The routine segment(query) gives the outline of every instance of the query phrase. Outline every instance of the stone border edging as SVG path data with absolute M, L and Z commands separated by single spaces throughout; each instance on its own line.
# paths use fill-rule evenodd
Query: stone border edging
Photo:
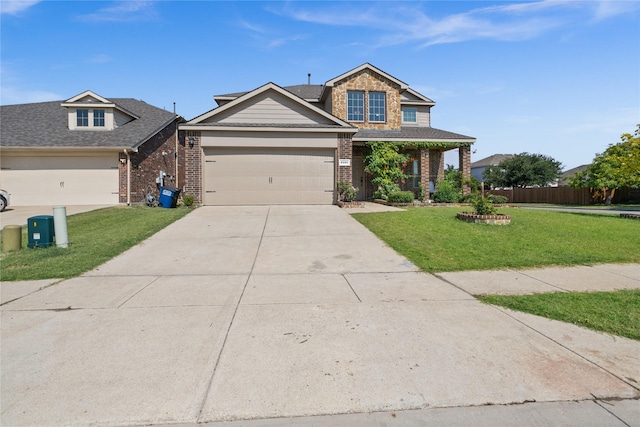
M 472 212 L 458 212 L 456 217 L 461 220 L 472 223 L 480 223 L 496 225 L 506 225 L 510 224 L 511 216 L 503 214 L 487 215 L 479 215 Z

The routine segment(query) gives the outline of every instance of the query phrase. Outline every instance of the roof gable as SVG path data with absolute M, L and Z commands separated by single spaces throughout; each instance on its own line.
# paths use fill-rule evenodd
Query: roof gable
M 111 101 L 89 90 L 81 93 L 63 102 L 63 106 L 67 106 L 66 104 L 73 104 L 77 103 L 86 104 L 93 104 L 95 103 L 114 105 Z
M 365 63 L 360 66 L 355 68 L 332 79 L 326 82 L 324 86 L 333 88 L 334 84 L 347 78 L 364 70 L 368 70 L 378 74 L 389 80 L 393 82 L 399 86 L 402 91 L 408 89 L 408 85 L 400 80 L 396 78 L 374 66 L 369 63 Z
M 435 105 L 435 102 L 429 98 L 410 88 L 409 88 L 401 93 L 401 103 L 406 103 L 428 105 Z
M 318 125 L 339 126 L 352 128 L 352 126 L 321 109 L 309 103 L 285 89 L 273 83 L 268 83 L 198 117 L 186 123 L 186 126 L 193 125 L 220 124 L 245 124 L 270 126 L 277 125 L 292 125 L 309 126 Z

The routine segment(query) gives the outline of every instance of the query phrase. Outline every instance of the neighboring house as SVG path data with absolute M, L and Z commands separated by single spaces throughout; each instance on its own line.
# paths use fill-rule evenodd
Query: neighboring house
M 589 166 L 589 164 L 585 164 L 568 170 L 564 172 L 562 172 L 558 180 L 558 186 L 568 186 L 571 179 L 577 172 L 582 172 L 586 171 Z
M 12 205 L 66 205 L 125 204 L 142 202 L 149 188 L 157 195 L 156 180 L 162 171 L 166 174 L 164 185 L 180 187 L 184 184 L 184 140 L 178 140 L 178 124 L 182 119 L 175 114 L 134 99 L 126 98 L 107 99 L 90 91 L 86 91 L 65 101 L 0 106 L 0 186 L 11 194 Z
M 483 182 L 484 180 L 483 176 L 484 172 L 488 167 L 493 166 L 497 166 L 501 161 L 512 158 L 516 155 L 513 154 L 495 154 L 493 155 L 474 162 L 470 164 L 471 171 L 471 175 L 475 177 L 479 182 Z
M 404 188 L 414 190 L 421 184 L 429 188 L 444 177 L 444 151 L 459 149 L 459 168 L 465 177 L 470 177 L 470 145 L 475 142 L 475 138 L 431 127 L 430 111 L 435 102 L 412 89 L 405 83 L 367 63 L 327 81 L 324 85 L 301 85 L 286 87 L 268 83 L 252 91 L 214 96 L 219 106 L 179 126 L 187 141 L 186 160 L 185 193 L 193 195 L 198 202 L 207 205 L 274 204 L 330 204 L 336 202 L 336 184 L 341 181 L 351 182 L 360 189 L 358 199 L 371 198 L 374 190 L 370 176 L 364 173 L 364 159 L 368 152 L 367 142 L 379 141 L 408 143 L 407 153 L 412 157 L 406 171 L 415 176 L 404 184 Z

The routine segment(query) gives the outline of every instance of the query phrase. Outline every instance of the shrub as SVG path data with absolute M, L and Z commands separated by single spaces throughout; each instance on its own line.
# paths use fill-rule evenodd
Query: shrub
M 342 181 L 337 184 L 339 198 L 343 201 L 348 202 L 354 201 L 356 197 L 359 190 L 350 183 L 345 181 Z
M 497 204 L 503 204 L 507 203 L 508 199 L 507 197 L 500 195 L 487 194 L 489 195 L 487 197 L 492 203 Z
M 400 188 L 398 184 L 388 182 L 380 185 L 373 195 L 374 199 L 379 199 L 388 200 L 389 194 L 400 191 Z
M 184 195 L 182 199 L 183 199 L 183 203 L 186 207 L 190 207 L 193 206 L 195 199 L 193 195 Z
M 496 214 L 496 209 L 488 198 L 484 197 L 480 197 L 473 201 L 473 206 L 476 214 L 481 215 L 492 215 Z
M 465 203 L 473 203 L 476 199 L 480 197 L 481 196 L 477 193 L 470 193 L 463 195 L 463 196 L 460 200 L 460 202 Z
M 420 202 L 424 202 L 428 197 L 428 192 L 426 186 L 425 186 L 421 183 L 418 184 L 417 197 Z
M 445 180 L 446 181 L 440 181 L 437 185 L 437 187 L 433 197 L 435 202 L 440 203 L 458 203 L 462 196 L 460 191 L 450 182 Z
M 413 203 L 414 199 L 414 195 L 412 191 L 395 191 L 397 192 L 393 192 L 388 195 L 388 201 L 394 203 Z

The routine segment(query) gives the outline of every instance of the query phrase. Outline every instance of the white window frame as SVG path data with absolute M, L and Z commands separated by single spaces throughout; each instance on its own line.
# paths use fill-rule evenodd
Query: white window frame
M 368 121 L 371 123 L 386 123 L 386 92 L 372 91 L 368 95 Z M 375 119 L 376 113 L 382 116 L 381 119 Z M 382 105 L 373 105 L 373 103 L 377 103 L 382 100 Z M 376 96 L 372 97 L 372 95 L 381 95 L 381 99 Z
M 352 122 L 365 122 L 365 91 L 347 91 L 347 121 Z M 351 95 L 358 95 L 358 99 L 353 99 Z M 360 106 L 360 111 L 353 111 Z M 356 102 L 360 103 L 360 105 L 356 105 Z
M 104 128 L 106 124 L 106 117 L 105 110 L 103 109 L 93 109 L 93 127 L 97 127 Z
M 89 127 L 89 110 L 84 108 L 78 108 L 80 109 L 76 109 L 76 127 L 81 128 L 85 128 Z M 81 112 L 85 113 L 81 117 Z
M 417 122 L 417 108 L 415 107 L 402 107 L 402 121 L 403 123 L 407 123 L 416 124 Z M 405 115 L 405 113 L 412 113 L 414 118 L 413 122 L 410 120 L 406 120 Z

